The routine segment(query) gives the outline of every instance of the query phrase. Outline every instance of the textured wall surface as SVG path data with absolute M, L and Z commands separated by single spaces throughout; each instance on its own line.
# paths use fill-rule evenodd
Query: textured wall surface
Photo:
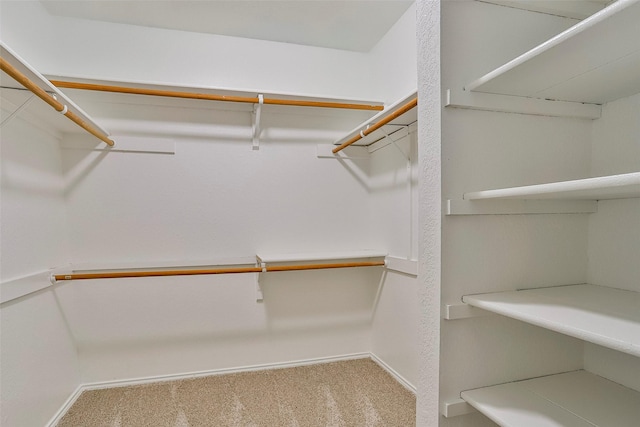
M 441 221 L 441 139 L 440 118 L 441 114 L 440 93 L 440 2 L 426 0 L 417 2 L 418 24 L 418 89 L 419 103 L 418 107 L 419 127 L 418 135 L 419 177 L 419 274 L 420 326 L 419 375 L 417 387 L 417 427 L 434 427 L 438 425 L 438 406 L 440 335 Z

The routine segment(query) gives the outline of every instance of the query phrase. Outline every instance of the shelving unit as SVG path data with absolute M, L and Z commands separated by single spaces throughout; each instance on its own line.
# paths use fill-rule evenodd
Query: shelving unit
M 640 37 L 640 0 L 619 0 L 563 32 L 501 66 L 465 85 L 462 90 L 455 88 L 449 91 L 446 105 L 453 107 L 500 111 L 508 111 L 531 114 L 577 117 L 596 119 L 600 116 L 596 110 L 599 105 L 640 92 L 640 46 L 637 42 Z
M 640 92 L 640 80 L 638 76 L 640 69 L 640 46 L 637 42 L 640 37 L 640 28 L 637 24 L 640 20 L 640 2 L 636 0 L 618 0 L 606 8 L 585 19 L 567 30 L 472 82 L 465 86 L 466 90 L 481 92 L 577 102 L 601 104 Z
M 506 427 L 627 427 L 636 426 L 640 417 L 640 393 L 585 371 L 577 371 L 461 392 L 462 398 L 476 409 L 501 426 Z
M 585 284 L 526 290 L 463 296 L 463 302 L 475 307 L 516 319 L 554 331 L 636 356 L 640 356 L 640 293 L 605 287 Z
M 529 427 L 636 426 L 640 417 L 640 391 L 637 379 L 629 370 L 637 370 L 640 354 L 640 290 L 633 281 L 637 270 L 624 258 L 618 263 L 610 260 L 616 250 L 633 253 L 639 249 L 635 231 L 620 239 L 632 222 L 638 206 L 636 200 L 620 202 L 608 200 L 640 198 L 640 172 L 636 162 L 622 162 L 623 155 L 632 156 L 636 153 L 628 138 L 636 138 L 637 95 L 640 91 L 640 0 L 618 0 L 556 36 L 474 80 L 447 89 L 445 103 L 447 107 L 604 121 L 595 125 L 590 146 L 578 147 L 591 155 L 591 169 L 612 175 L 520 186 L 522 179 L 483 188 L 480 182 L 447 200 L 445 214 L 452 215 L 556 214 L 599 213 L 588 218 L 477 219 L 497 233 L 522 233 L 522 243 L 515 239 L 507 241 L 521 254 L 522 268 L 511 265 L 502 270 L 497 264 L 478 281 L 522 279 L 542 259 L 545 249 L 533 234 L 541 231 L 552 242 L 553 227 L 569 224 L 578 229 L 566 239 L 589 259 L 584 275 L 605 286 L 583 284 L 479 294 L 487 291 L 487 286 L 463 285 L 457 294 L 465 304 L 448 306 L 444 319 L 453 320 L 494 313 L 596 345 L 586 345 L 538 330 L 556 344 L 540 360 L 546 367 L 533 372 L 523 359 L 529 356 L 510 349 L 514 341 L 531 339 L 536 347 L 535 335 L 517 336 L 510 331 L 482 330 L 481 334 L 509 343 L 494 356 L 516 371 L 506 379 L 515 382 L 469 390 L 445 398 L 442 414 L 446 417 L 465 415 L 477 410 L 502 427 Z M 475 220 L 450 221 L 458 234 L 463 230 L 471 237 L 463 242 L 476 249 L 485 242 Z M 467 383 L 467 388 L 505 381 L 505 377 L 487 380 L 487 372 L 501 368 L 488 362 L 486 370 Z M 539 157 L 526 167 L 551 168 L 564 167 Z M 581 367 L 608 377 L 614 382 L 583 370 L 529 379 L 533 377 Z M 536 21 L 522 12 L 511 14 L 495 10 L 500 19 L 521 14 L 523 23 Z M 534 128 L 520 122 L 522 126 L 522 142 L 536 143 L 527 133 Z M 460 126 L 474 126 L 479 117 L 460 117 Z M 496 153 L 493 161 L 509 162 L 511 153 Z M 489 251 L 474 259 L 477 267 L 493 254 Z M 507 133 L 516 121 L 501 117 L 496 123 L 505 123 Z M 560 136 L 565 130 L 564 122 L 557 120 L 554 130 Z M 477 332 L 462 321 L 450 327 Z M 577 349 L 578 359 L 561 350 L 565 346 Z M 609 108 L 602 105 L 636 95 L 630 102 L 624 100 Z M 567 265 L 567 272 L 558 267 L 558 281 L 560 276 L 571 272 L 572 267 Z M 488 143 L 481 136 L 467 144 Z M 604 157 L 601 150 L 609 149 L 610 143 L 612 157 Z M 571 137 L 571 124 L 567 121 L 567 138 Z M 619 356 L 625 362 L 612 367 Z M 541 150 L 534 155 L 554 156 Z M 453 183 L 464 185 L 469 181 L 461 179 Z M 472 345 L 459 347 L 470 353 Z M 519 8 L 527 9 L 526 2 L 519 2 Z M 474 425 L 463 420 L 459 425 Z

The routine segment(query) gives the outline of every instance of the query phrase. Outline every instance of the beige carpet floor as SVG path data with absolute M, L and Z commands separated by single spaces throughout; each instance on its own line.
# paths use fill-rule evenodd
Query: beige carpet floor
M 211 376 L 134 386 L 84 391 L 60 421 L 58 427 L 100 426 L 109 427 L 197 427 L 204 426 L 227 427 L 357 427 L 415 427 L 415 396 L 369 358 L 300 367 Z

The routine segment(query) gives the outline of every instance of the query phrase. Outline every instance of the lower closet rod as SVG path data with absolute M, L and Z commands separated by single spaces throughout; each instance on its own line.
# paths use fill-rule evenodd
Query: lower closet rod
M 260 267 L 239 267 L 193 270 L 181 270 L 147 271 L 115 272 L 69 274 L 53 275 L 52 277 L 55 281 L 97 279 L 122 278 L 148 277 L 169 276 L 202 275 L 217 274 L 252 273 L 309 270 L 360 267 L 385 266 L 385 261 L 369 261 L 367 262 L 354 262 L 327 264 L 284 265 Z

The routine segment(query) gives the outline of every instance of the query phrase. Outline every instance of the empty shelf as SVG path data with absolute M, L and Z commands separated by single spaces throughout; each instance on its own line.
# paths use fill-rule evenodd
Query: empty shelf
M 262 253 L 255 255 L 260 262 L 270 263 L 287 262 L 303 262 L 320 261 L 343 260 L 350 260 L 370 258 L 382 258 L 386 257 L 387 253 L 381 251 L 367 250 L 358 250 L 360 251 L 340 252 L 310 253 L 269 254 L 267 253 Z
M 640 418 L 640 392 L 627 388 L 608 380 L 585 371 L 571 372 L 462 392 L 461 397 L 480 412 L 502 427 L 632 427 L 637 425 Z
M 464 296 L 463 301 L 469 305 L 519 320 L 619 351 L 640 357 L 640 293 L 605 287 L 585 284 L 526 290 Z
M 467 200 L 498 199 L 560 199 L 593 200 L 640 197 L 640 172 L 631 173 L 559 182 L 526 186 L 481 191 L 465 193 L 463 198 Z
M 467 85 L 466 90 L 547 99 L 601 104 L 640 92 L 640 24 L 640 0 L 619 0 L 609 6 L 558 35 Z

